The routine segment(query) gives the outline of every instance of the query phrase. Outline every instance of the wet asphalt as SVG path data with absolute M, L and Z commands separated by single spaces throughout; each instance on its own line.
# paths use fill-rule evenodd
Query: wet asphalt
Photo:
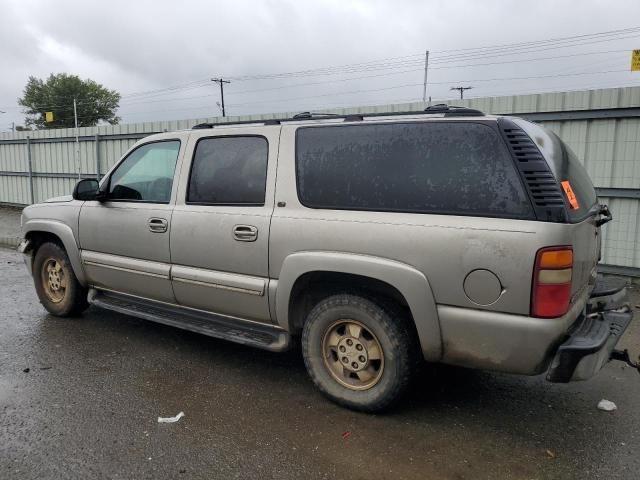
M 424 368 L 408 396 L 392 411 L 383 415 L 360 414 L 338 407 L 322 397 L 308 380 L 299 351 L 278 355 L 231 344 L 92 307 L 80 318 L 60 319 L 48 315 L 39 303 L 20 257 L 14 250 L 0 249 L 0 479 L 182 479 L 276 478 L 403 479 L 640 479 L 640 374 L 620 363 L 610 363 L 594 380 L 568 385 L 551 385 L 541 377 L 521 377 L 440 366 Z M 623 345 L 640 355 L 640 328 L 636 322 L 623 338 Z M 618 410 L 609 414 L 595 408 L 603 397 L 617 403 Z M 158 424 L 157 416 L 174 416 L 182 410 L 186 415 L 176 424 Z M 634 306 L 640 303 L 638 292 L 633 293 Z

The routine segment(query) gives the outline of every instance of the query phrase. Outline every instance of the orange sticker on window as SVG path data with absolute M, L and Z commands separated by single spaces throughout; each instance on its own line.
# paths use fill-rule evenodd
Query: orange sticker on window
M 579 203 L 571 186 L 569 181 L 567 180 L 560 182 L 563 188 L 569 202 L 570 207 L 572 210 L 576 210 L 580 208 Z

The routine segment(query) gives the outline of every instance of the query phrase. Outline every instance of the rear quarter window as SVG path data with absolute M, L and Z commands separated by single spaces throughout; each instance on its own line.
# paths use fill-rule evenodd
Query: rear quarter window
M 501 138 L 491 127 L 480 123 L 464 122 L 414 122 L 361 125 L 306 127 L 298 128 L 296 135 L 296 172 L 299 199 L 304 206 L 315 208 L 385 211 L 465 215 L 516 218 L 532 218 L 532 209 L 512 160 Z
M 541 151 L 558 182 L 568 181 L 577 199 L 579 208 L 573 208 L 567 203 L 567 210 L 569 221 L 573 223 L 579 222 L 590 216 L 592 210 L 597 204 L 597 195 L 591 179 L 586 170 L 574 152 L 554 133 L 543 127 L 521 119 L 513 119 L 529 136 Z

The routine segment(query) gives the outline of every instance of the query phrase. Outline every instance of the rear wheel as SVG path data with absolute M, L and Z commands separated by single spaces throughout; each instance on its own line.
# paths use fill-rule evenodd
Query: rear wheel
M 33 272 L 35 287 L 40 301 L 47 311 L 54 315 L 63 317 L 76 315 L 88 308 L 87 297 L 87 291 L 79 283 L 71 267 L 69 259 L 64 249 L 55 243 L 48 242 L 41 245 L 36 252 L 33 265 Z
M 341 294 L 323 299 L 310 313 L 305 323 L 302 340 L 303 355 L 308 372 L 316 385 L 324 394 L 337 403 L 362 411 L 377 412 L 385 409 L 398 399 L 410 383 L 416 362 L 416 341 L 408 320 L 402 310 L 392 305 L 379 304 L 357 295 Z

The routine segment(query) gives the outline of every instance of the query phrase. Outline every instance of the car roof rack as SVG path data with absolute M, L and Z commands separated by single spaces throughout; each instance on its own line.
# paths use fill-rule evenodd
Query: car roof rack
M 210 123 L 203 123 L 197 124 L 192 127 L 192 130 L 203 129 L 207 129 L 224 126 L 231 125 L 248 125 L 252 124 L 271 125 L 278 125 L 281 123 L 282 119 L 268 119 L 264 120 L 249 120 L 228 122 Z
M 429 113 L 444 113 L 445 117 L 452 116 L 484 116 L 483 112 L 479 110 L 466 107 L 443 104 L 445 103 L 438 104 L 432 105 L 424 109 L 424 112 Z
M 338 118 L 342 117 L 338 114 L 332 113 L 313 112 L 303 112 L 293 115 L 292 119 L 295 120 L 321 119 L 330 118 Z
M 262 120 L 247 120 L 230 122 L 210 123 L 203 123 L 193 126 L 192 129 L 206 129 L 225 126 L 246 125 L 256 124 L 265 126 L 274 125 L 279 125 L 286 122 L 293 122 L 309 120 L 324 120 L 341 119 L 345 121 L 362 121 L 366 118 L 401 116 L 413 116 L 422 115 L 441 114 L 445 117 L 470 116 L 485 116 L 480 110 L 444 104 L 437 104 L 420 111 L 383 112 L 355 114 L 342 114 L 315 112 L 302 112 L 286 118 L 278 118 Z

